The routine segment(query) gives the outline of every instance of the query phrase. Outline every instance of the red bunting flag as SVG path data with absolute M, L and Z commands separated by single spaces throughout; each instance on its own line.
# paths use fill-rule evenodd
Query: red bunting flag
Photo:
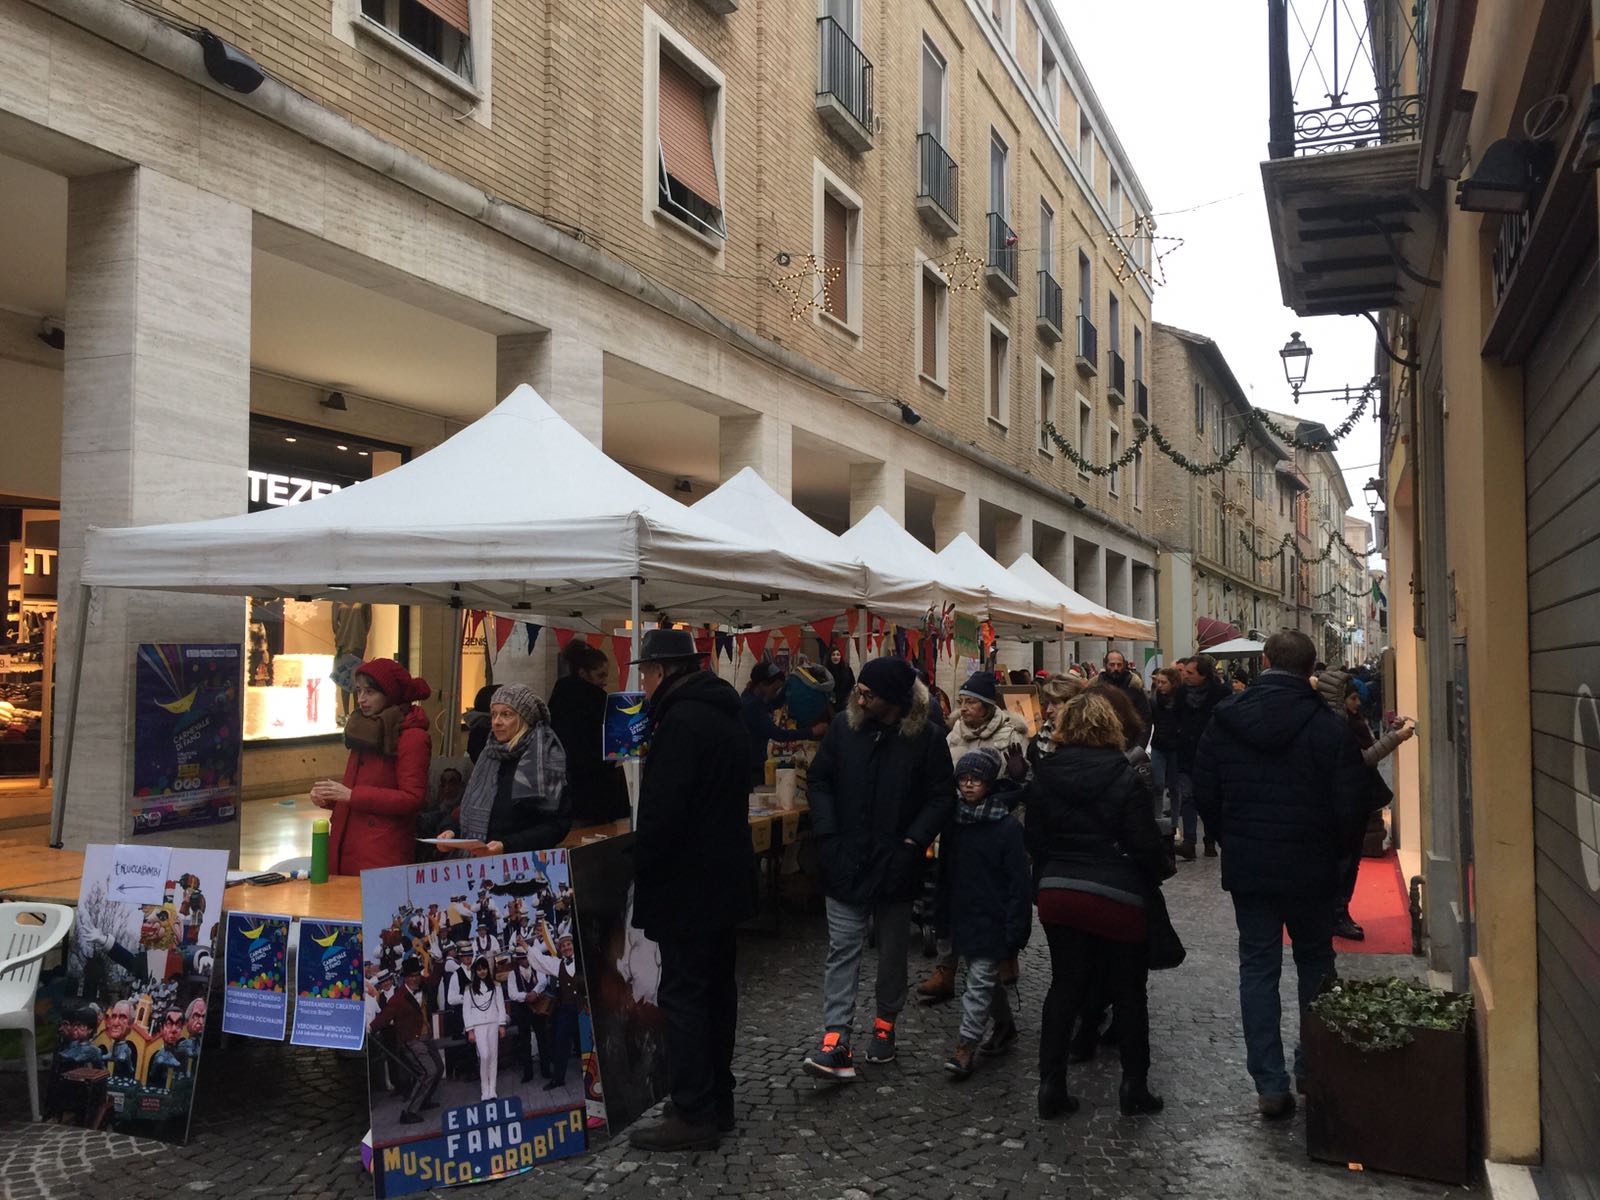
M 803 633 L 801 626 L 796 624 L 783 627 L 779 631 L 782 637 L 787 644 L 792 654 L 798 654 L 801 648 Z
M 771 633 L 770 629 L 750 632 L 744 635 L 745 641 L 753 657 L 759 660 L 764 656 L 767 643 Z
M 513 619 L 496 615 L 494 619 L 494 645 L 497 653 L 501 650 L 508 639 L 516 623 Z
M 855 608 L 850 608 L 846 613 L 847 628 L 849 636 L 853 638 L 855 636 L 857 629 L 859 610 Z
M 574 636 L 574 630 L 556 627 L 553 631 L 557 641 L 558 646 L 558 650 L 564 650 Z
M 585 634 L 585 639 L 592 648 L 603 651 L 606 639 L 604 635 L 597 632 Z
M 918 657 L 923 635 L 920 631 L 914 630 L 907 630 L 906 635 L 907 646 L 911 657 L 914 659 Z
M 617 666 L 620 678 L 625 686 L 629 669 L 628 665 L 632 657 L 632 640 L 631 635 L 622 635 L 613 637 L 613 659 Z
M 833 631 L 839 619 L 838 617 L 831 617 L 824 620 L 813 622 L 811 627 L 822 644 L 825 652 L 833 646 Z
M 483 624 L 485 615 L 482 611 L 472 610 L 467 613 L 467 639 L 473 638 L 478 632 Z

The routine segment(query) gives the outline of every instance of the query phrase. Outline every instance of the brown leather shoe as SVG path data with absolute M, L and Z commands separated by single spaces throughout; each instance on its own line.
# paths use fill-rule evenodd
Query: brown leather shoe
M 721 1135 L 715 1122 L 691 1123 L 674 1114 L 647 1126 L 635 1129 L 630 1135 L 630 1143 L 633 1148 L 650 1152 L 666 1152 L 712 1150 L 719 1146 Z
M 918 985 L 916 990 L 919 1001 L 926 1004 L 938 1003 L 952 999 L 955 995 L 955 967 L 953 963 L 942 961 L 935 965 L 930 975 Z
M 971 1075 L 974 1068 L 977 1045 L 967 1042 L 958 1042 L 944 1065 L 946 1071 L 959 1081 Z

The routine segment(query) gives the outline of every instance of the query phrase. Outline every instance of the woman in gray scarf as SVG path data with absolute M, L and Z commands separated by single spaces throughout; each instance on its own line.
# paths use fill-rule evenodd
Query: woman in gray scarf
M 506 684 L 495 691 L 489 707 L 491 735 L 473 769 L 461 801 L 459 831 L 443 831 L 441 838 L 464 838 L 484 843 L 483 854 L 498 854 L 558 847 L 571 828 L 571 804 L 566 789 L 566 755 L 550 724 L 546 703 L 531 689 L 521 684 Z

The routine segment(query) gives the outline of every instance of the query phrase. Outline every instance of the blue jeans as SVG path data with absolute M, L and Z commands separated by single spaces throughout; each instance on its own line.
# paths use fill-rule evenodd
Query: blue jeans
M 1180 770 L 1176 775 L 1176 788 L 1183 832 L 1183 842 L 1192 845 L 1197 841 L 1198 813 L 1194 793 L 1194 785 L 1192 775 Z
M 1178 775 L 1176 753 L 1170 750 L 1151 749 L 1150 754 L 1157 794 L 1156 799 L 1156 815 L 1158 822 L 1166 820 L 1168 830 L 1177 826 L 1174 818 L 1177 814 L 1169 790 L 1176 791 Z
M 1297 973 L 1298 997 L 1301 1019 L 1326 980 L 1335 974 L 1335 956 L 1332 944 L 1332 926 L 1336 904 L 1332 897 L 1303 898 L 1277 895 L 1233 893 L 1239 940 L 1240 1005 L 1248 1068 L 1260 1096 L 1280 1096 L 1290 1092 L 1281 1035 L 1280 979 L 1282 967 L 1281 933 L 1287 925 Z M 1303 1053 L 1298 1037 L 1294 1049 L 1294 1072 L 1297 1077 L 1304 1075 Z

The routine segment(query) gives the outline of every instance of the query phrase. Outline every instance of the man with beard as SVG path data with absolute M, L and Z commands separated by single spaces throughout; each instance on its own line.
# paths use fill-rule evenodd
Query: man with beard
M 1141 721 L 1135 736 L 1134 731 L 1125 731 L 1128 741 L 1141 746 L 1148 744 L 1152 721 L 1151 703 L 1138 677 L 1130 668 L 1125 657 L 1120 651 L 1111 650 L 1103 658 L 1103 669 L 1095 679 L 1095 687 L 1113 687 L 1125 694 L 1132 704 Z

